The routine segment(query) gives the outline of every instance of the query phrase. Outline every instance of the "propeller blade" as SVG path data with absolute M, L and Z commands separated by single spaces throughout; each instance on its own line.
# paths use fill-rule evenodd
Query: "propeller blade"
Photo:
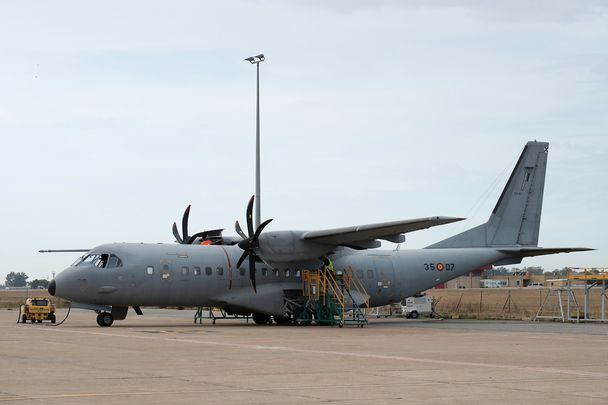
M 181 244 L 183 241 L 181 237 L 178 232 L 176 223 L 174 221 L 172 229 L 173 233 L 173 234 L 177 242 Z
M 238 219 L 235 223 L 235 227 L 236 231 L 243 239 L 243 240 L 248 239 L 248 238 L 243 231 L 238 221 Z
M 274 266 L 272 265 L 263 258 L 261 256 L 257 255 L 256 254 L 256 258 L 260 259 L 262 262 L 272 270 L 274 270 Z
M 191 205 L 188 205 L 188 206 L 185 211 L 182 220 L 182 227 L 183 243 L 185 243 L 189 240 L 188 233 L 188 222 Z
M 252 237 L 254 233 L 253 228 L 253 208 L 255 197 L 255 195 L 250 198 L 247 209 L 246 216 L 247 222 L 248 234 L 250 238 Z
M 255 274 L 256 270 L 255 265 L 255 258 L 253 255 L 249 255 L 249 269 L 250 279 L 255 293 L 257 294 L 256 283 L 256 279 Z
M 273 219 L 269 219 L 269 220 L 264 221 L 257 229 L 253 237 L 253 241 L 257 241 L 260 235 L 263 230 Z
M 249 252 L 248 250 L 244 250 L 243 254 L 241 256 L 237 262 L 237 263 L 236 267 L 239 268 L 245 259 L 249 254 Z

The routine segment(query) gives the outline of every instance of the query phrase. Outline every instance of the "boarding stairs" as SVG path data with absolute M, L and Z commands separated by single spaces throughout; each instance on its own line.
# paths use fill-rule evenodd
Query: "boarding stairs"
M 367 311 L 369 307 L 369 297 L 362 283 L 350 266 L 346 270 L 332 271 L 326 268 L 317 270 L 302 270 L 302 295 L 304 303 L 294 314 L 294 318 L 297 323 L 303 325 L 308 325 L 314 322 L 319 325 L 337 325 L 342 328 L 345 324 L 354 324 L 362 328 L 367 322 Z

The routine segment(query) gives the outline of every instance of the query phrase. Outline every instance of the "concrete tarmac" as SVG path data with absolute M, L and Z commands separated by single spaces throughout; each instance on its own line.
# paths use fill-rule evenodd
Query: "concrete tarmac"
M 138 317 L 131 311 L 125 321 L 119 321 L 109 328 L 98 328 L 93 311 L 74 310 L 64 325 L 54 327 L 43 324 L 16 324 L 18 311 L 0 310 L 0 403 L 89 404 L 190 404 L 194 403 L 249 404 L 311 404 L 329 402 L 352 404 L 422 403 L 427 404 L 607 404 L 608 398 L 608 325 L 452 320 L 373 319 L 365 328 L 307 327 L 247 324 L 244 320 L 219 321 L 214 326 L 207 319 L 201 326 L 192 322 L 193 311 L 144 310 L 144 316 Z

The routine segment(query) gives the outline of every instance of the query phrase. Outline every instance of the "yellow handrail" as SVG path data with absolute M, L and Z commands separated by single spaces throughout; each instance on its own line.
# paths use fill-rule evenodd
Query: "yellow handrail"
M 369 297 L 363 284 L 354 271 L 350 266 L 346 271 L 349 277 L 349 290 L 350 288 L 350 281 L 353 280 L 354 288 L 361 296 L 365 300 L 363 302 L 368 309 L 370 305 Z

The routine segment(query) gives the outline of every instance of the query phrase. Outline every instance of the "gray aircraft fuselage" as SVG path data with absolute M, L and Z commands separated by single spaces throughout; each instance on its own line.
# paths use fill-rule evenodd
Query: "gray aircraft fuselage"
M 284 311 L 283 290 L 302 290 L 301 270 L 317 269 L 320 265 L 319 261 L 303 262 L 273 263 L 273 269 L 261 262 L 256 265 L 257 281 L 257 293 L 253 292 L 245 267 L 235 268 L 235 264 L 242 252 L 237 246 L 211 246 L 167 244 L 141 244 L 124 243 L 103 245 L 92 249 L 89 254 L 114 254 L 122 261 L 122 267 L 97 267 L 92 263 L 83 263 L 65 270 L 56 277 L 56 295 L 77 302 L 106 306 L 217 306 L 244 313 L 258 312 L 282 316 Z M 331 258 L 337 271 L 351 268 L 362 282 L 370 298 L 370 306 L 380 306 L 395 302 L 458 276 L 505 258 L 505 254 L 490 248 L 398 250 L 356 250 L 341 247 Z

